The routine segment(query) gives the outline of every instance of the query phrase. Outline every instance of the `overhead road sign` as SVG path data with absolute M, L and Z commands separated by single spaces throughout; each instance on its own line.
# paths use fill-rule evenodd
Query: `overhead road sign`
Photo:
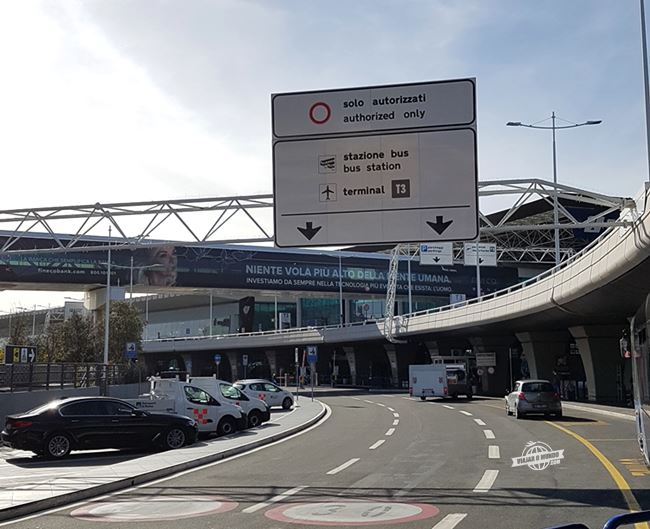
M 420 264 L 425 265 L 453 265 L 453 243 L 449 242 L 445 242 L 441 243 L 426 243 L 420 244 Z
M 478 243 L 479 262 L 479 266 L 497 266 L 497 245 L 493 243 Z M 477 243 L 464 243 L 464 264 L 467 266 L 476 266 L 476 251 Z
M 432 241 L 471 240 L 478 236 L 478 208 L 474 79 L 452 81 L 273 95 L 273 151 L 276 246 L 287 247 Z

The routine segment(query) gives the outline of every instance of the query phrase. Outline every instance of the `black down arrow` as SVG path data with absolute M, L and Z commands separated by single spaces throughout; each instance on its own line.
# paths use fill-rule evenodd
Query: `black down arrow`
M 436 216 L 435 222 L 427 221 L 426 222 L 439 236 L 453 223 L 453 220 L 448 220 L 450 221 L 443 222 L 443 216 Z
M 304 227 L 297 227 L 298 230 L 309 240 L 310 240 L 319 232 L 322 227 L 323 226 L 319 226 L 314 228 L 312 222 L 306 222 L 306 226 Z

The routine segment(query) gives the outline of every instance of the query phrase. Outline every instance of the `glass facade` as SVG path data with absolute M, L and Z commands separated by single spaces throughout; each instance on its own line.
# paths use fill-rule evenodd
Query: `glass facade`
M 255 302 L 255 308 L 254 323 L 253 327 L 254 331 L 262 331 L 275 330 L 275 302 Z M 284 303 L 278 302 L 277 307 L 278 319 L 280 319 L 282 313 L 286 313 L 290 314 L 290 323 L 289 327 L 296 327 L 297 323 L 296 314 L 296 303 Z M 280 323 L 278 323 L 278 328 L 280 328 Z
M 300 300 L 301 305 L 302 321 L 302 326 L 312 326 L 335 325 L 339 324 L 340 320 L 340 303 L 338 299 L 334 298 L 306 298 Z

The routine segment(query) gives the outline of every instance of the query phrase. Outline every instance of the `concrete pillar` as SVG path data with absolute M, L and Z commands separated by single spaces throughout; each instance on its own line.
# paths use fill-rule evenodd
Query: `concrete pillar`
M 397 352 L 396 348 L 394 344 L 385 344 L 384 348 L 388 357 L 391 369 L 391 385 L 395 387 L 399 387 L 400 383 L 399 378 L 398 361 L 397 356 Z
M 530 374 L 530 378 L 538 378 L 552 381 L 554 376 L 553 371 L 554 371 L 557 357 L 566 354 L 571 337 L 568 331 L 549 331 L 545 332 L 530 332 L 516 333 L 517 338 L 521 344 L 523 353 L 528 364 Z M 521 377 L 521 373 L 515 373 L 513 377 L 515 380 Z
M 428 341 L 424 342 L 426 346 L 432 361 L 433 362 L 435 357 L 440 356 L 441 353 L 440 353 L 437 341 Z
M 193 366 L 192 355 L 189 353 L 183 353 L 182 352 L 181 357 L 185 365 L 186 372 L 191 375 L 189 376 L 194 376 L 193 370 Z
M 266 350 L 265 353 L 271 374 L 271 375 L 275 374 L 276 376 L 278 375 L 277 354 L 275 350 Z
M 239 365 L 238 367 L 239 359 L 240 355 L 236 352 L 230 351 L 226 353 L 228 357 L 231 368 L 232 378 L 233 381 L 239 380 Z
M 351 382 L 352 386 L 357 384 L 356 355 L 353 347 L 345 347 L 345 345 L 342 349 L 345 354 L 348 364 L 350 372 Z
M 574 338 L 581 357 L 585 373 L 589 401 L 595 401 L 616 403 L 621 401 L 624 397 L 621 393 L 622 388 L 617 382 L 617 374 L 619 369 L 622 378 L 623 368 L 623 362 L 621 358 L 619 341 L 627 324 L 622 323 L 614 325 L 598 325 L 570 327 L 569 331 Z

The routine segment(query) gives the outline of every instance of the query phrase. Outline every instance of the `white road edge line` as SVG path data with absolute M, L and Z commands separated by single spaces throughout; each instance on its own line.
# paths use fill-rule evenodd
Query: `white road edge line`
M 395 419 L 392 424 L 392 426 L 397 426 L 399 423 L 399 419 Z
M 305 434 L 320 426 L 330 418 L 332 414 L 331 408 L 326 404 L 318 401 L 325 408 L 326 412 L 322 419 L 318 422 L 303 430 L 297 432 L 291 435 L 268 444 L 257 447 L 242 453 L 197 467 L 182 471 L 178 473 L 158 479 L 154 481 L 117 491 L 58 507 L 6 521 L 0 523 L 0 527 L 9 526 L 14 524 L 65 510 L 72 509 L 93 502 L 99 501 L 121 495 L 136 490 L 153 486 L 166 481 L 188 474 L 230 462 L 257 452 L 288 441 L 297 437 Z
M 484 474 L 479 482 L 473 490 L 474 493 L 481 492 L 486 492 L 490 490 L 494 483 L 499 473 L 499 470 L 485 470 Z
M 248 507 L 242 510 L 243 513 L 253 513 L 259 510 L 269 506 L 270 504 L 279 502 L 299 492 L 308 486 L 299 486 L 292 489 L 290 489 L 282 493 L 271 498 L 265 502 L 258 503 Z
M 451 410 L 456 409 L 452 406 L 443 404 L 442 406 L 445 408 L 449 409 L 453 409 Z
M 382 440 L 379 440 L 369 447 L 369 450 L 374 450 L 378 448 L 380 446 L 385 443 L 386 440 L 384 439 L 380 439 Z
M 491 459 L 500 459 L 500 449 L 498 445 L 490 445 L 488 448 L 488 458 Z
M 485 436 L 486 439 L 495 439 L 495 435 L 493 431 L 489 429 L 485 429 L 487 430 L 483 430 L 483 432 Z
M 400 417 L 399 413 L 395 412 L 393 412 L 393 416 L 396 418 L 399 418 Z
M 387 436 L 391 436 L 395 432 L 395 428 L 390 428 L 390 430 L 389 428 L 385 434 Z
M 334 475 L 338 473 L 352 465 L 360 460 L 360 458 L 353 458 L 339 466 L 331 470 L 326 473 L 328 475 Z
M 461 410 L 458 412 L 467 416 L 472 416 L 472 413 L 468 412 L 464 410 Z
M 431 529 L 452 529 L 462 521 L 467 515 L 467 513 L 453 513 L 446 516 Z
M 483 420 L 479 419 L 474 419 L 477 425 L 482 426 L 486 426 L 486 424 Z

